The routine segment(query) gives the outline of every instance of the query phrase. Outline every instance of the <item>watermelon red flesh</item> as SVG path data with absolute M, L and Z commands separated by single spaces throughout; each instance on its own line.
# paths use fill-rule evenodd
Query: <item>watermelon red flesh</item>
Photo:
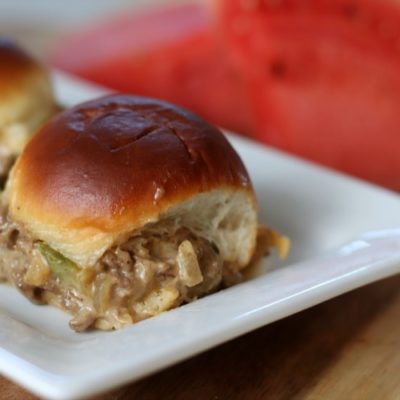
M 275 1 L 275 6 L 266 7 L 267 2 L 249 2 L 233 0 L 222 2 L 221 22 L 224 34 L 232 51 L 233 62 L 246 78 L 256 125 L 256 136 L 266 142 L 283 149 L 394 189 L 400 190 L 400 13 L 398 7 L 374 1 Z
M 216 124 L 240 132 L 249 132 L 251 128 L 248 103 L 242 94 L 242 80 L 228 62 L 224 49 L 220 41 L 214 33 L 214 26 L 206 9 L 200 5 L 189 4 L 148 11 L 143 14 L 133 13 L 100 25 L 89 31 L 80 33 L 60 45 L 52 58 L 53 63 L 60 68 L 119 91 L 160 98 L 179 104 L 190 109 Z

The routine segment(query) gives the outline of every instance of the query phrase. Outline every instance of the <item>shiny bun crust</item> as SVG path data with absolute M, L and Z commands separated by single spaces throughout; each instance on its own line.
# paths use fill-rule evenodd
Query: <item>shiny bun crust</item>
M 21 91 L 30 87 L 42 84 L 47 84 L 48 79 L 46 69 L 32 57 L 25 52 L 10 40 L 0 37 L 0 78 L 1 82 L 0 99 L 1 103 L 5 102 L 10 97 L 17 94 L 20 95 L 25 95 Z
M 12 41 L 5 38 L 0 38 L 0 56 L 1 60 L 0 67 L 0 76 L 7 76 L 8 79 L 5 79 L 2 83 L 2 89 L 6 87 L 11 89 L 15 89 L 15 84 L 19 85 L 21 81 L 20 77 L 25 77 L 27 73 L 30 73 L 41 68 L 37 62 L 30 56 L 20 48 Z
M 248 174 L 240 158 L 220 131 L 193 114 L 163 101 L 125 95 L 112 95 L 81 104 L 59 114 L 42 127 L 28 145 L 15 166 L 7 190 L 10 214 L 38 238 L 47 242 L 81 264 L 93 263 L 106 249 L 129 233 L 149 222 L 157 221 L 160 215 L 172 207 L 199 194 L 219 190 L 243 194 L 255 211 L 255 199 Z

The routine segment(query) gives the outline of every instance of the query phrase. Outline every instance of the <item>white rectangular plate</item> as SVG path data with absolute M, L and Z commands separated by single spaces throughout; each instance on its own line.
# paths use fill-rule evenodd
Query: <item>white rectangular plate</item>
M 256 276 L 244 283 L 116 332 L 95 332 L 76 334 L 68 328 L 68 315 L 51 307 L 33 305 L 14 289 L 4 285 L 0 286 L 0 372 L 42 397 L 58 399 L 69 399 L 89 396 L 141 377 L 261 326 L 373 281 L 400 272 L 400 200 L 397 194 L 351 179 L 235 136 L 230 136 L 230 140 L 242 157 L 252 177 L 258 196 L 261 220 L 290 236 L 293 245 L 291 254 L 285 265 L 265 273 L 271 260 L 263 262 Z M 65 104 L 71 104 L 102 94 L 102 90 L 64 76 L 57 75 L 55 80 L 58 97 Z

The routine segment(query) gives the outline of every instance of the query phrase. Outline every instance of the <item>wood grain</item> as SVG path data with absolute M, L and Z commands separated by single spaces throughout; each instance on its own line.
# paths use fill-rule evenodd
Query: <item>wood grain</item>
M 357 290 L 265 327 L 136 383 L 95 398 L 95 400 L 117 400 L 138 399 L 149 400 L 220 399 L 245 400 L 249 399 L 298 400 L 332 399 L 367 400 L 400 400 L 400 277 L 398 276 Z M 30 400 L 35 398 L 7 380 L 0 378 L 0 398 Z

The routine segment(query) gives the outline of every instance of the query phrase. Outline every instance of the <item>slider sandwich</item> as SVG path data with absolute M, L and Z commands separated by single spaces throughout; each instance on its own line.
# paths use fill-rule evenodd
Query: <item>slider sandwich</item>
M 35 130 L 52 115 L 56 112 L 56 108 L 47 71 L 44 67 L 10 41 L 0 37 L 0 186 L 3 186 L 10 168 Z
M 277 246 L 284 252 L 288 240 L 258 225 L 256 200 L 249 176 L 240 158 L 220 131 L 193 114 L 163 101 L 125 95 L 113 95 L 90 101 L 61 112 L 42 127 L 28 144 L 13 168 L 2 199 L 3 217 L 0 239 L 1 252 L 0 269 L 3 279 L 11 283 L 32 300 L 57 306 L 72 314 L 71 327 L 79 332 L 90 327 L 106 330 L 119 328 L 178 306 L 241 280 L 243 270 L 261 253 L 266 253 L 270 247 Z

